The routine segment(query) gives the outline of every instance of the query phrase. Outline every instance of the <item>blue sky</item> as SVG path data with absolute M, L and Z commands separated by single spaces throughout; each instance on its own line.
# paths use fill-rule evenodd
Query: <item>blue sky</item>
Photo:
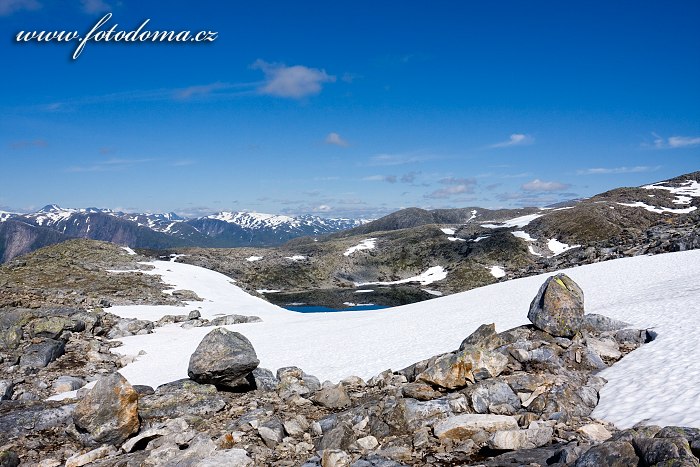
M 507 207 L 541 205 L 594 194 L 618 186 L 633 186 L 700 170 L 700 1 L 579 2 L 542 1 L 418 2 L 268 2 L 85 0 L 0 0 L 0 48 L 3 60 L 0 117 L 0 210 L 31 210 L 52 202 L 69 207 L 95 206 L 134 211 L 174 211 L 188 216 L 225 210 L 253 210 L 276 213 L 374 217 L 404 207 Z M 19 31 L 77 31 L 84 36 L 107 11 L 113 15 L 102 29 L 130 32 L 150 18 L 144 30 L 217 31 L 216 41 L 205 43 L 87 43 L 78 59 L 71 58 L 78 43 L 16 43 Z

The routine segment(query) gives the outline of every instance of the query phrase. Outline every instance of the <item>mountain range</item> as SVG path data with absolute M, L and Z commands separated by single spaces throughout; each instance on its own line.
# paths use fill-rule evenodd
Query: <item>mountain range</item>
M 85 238 L 112 242 L 133 248 L 160 249 L 191 246 L 225 248 L 247 246 L 263 247 L 280 245 L 296 237 L 323 235 L 358 226 L 367 221 L 341 218 L 332 219 L 306 215 L 297 217 L 249 212 L 221 212 L 209 216 L 186 220 L 174 213 L 149 214 L 129 213 L 96 208 L 63 208 L 52 203 L 33 213 L 18 213 L 0 212 L 0 263 L 44 246 L 73 238 Z

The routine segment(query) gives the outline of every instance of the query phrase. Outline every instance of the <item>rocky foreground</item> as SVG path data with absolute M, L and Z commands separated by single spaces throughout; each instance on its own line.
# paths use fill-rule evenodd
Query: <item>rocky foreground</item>
M 528 316 L 532 324 L 497 333 L 493 325 L 484 325 L 463 340 L 458 350 L 416 363 L 399 371 L 388 370 L 366 381 L 351 376 L 336 384 L 321 381 L 296 367 L 281 368 L 275 374 L 260 367 L 254 348 L 243 334 L 214 327 L 191 356 L 187 378 L 154 388 L 130 385 L 116 370 L 128 363 L 110 351 L 115 336 L 147 332 L 159 323 L 137 320 L 120 320 L 105 312 L 58 309 L 3 309 L 0 363 L 4 371 L 0 385 L 0 466 L 31 465 L 103 466 L 178 465 L 204 466 L 301 465 L 309 467 L 433 465 L 648 466 L 700 466 L 700 428 L 640 426 L 622 431 L 590 416 L 605 380 L 595 374 L 655 337 L 652 331 L 635 329 L 600 315 L 584 314 L 583 292 L 569 277 L 559 274 L 545 281 L 531 304 Z M 192 314 L 165 318 L 164 322 L 183 322 L 183 326 L 213 325 Z M 45 401 L 48 395 L 77 389 L 76 399 Z M 92 389 L 81 387 L 90 379 L 97 381 Z M 232 317 L 219 324 L 230 324 L 241 318 Z M 353 349 L 338 348 L 328 352 L 347 352 Z

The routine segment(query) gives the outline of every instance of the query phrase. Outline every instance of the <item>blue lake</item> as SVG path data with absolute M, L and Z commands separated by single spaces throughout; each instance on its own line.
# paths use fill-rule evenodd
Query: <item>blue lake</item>
M 364 311 L 384 309 L 390 307 L 379 305 L 364 305 L 360 306 L 349 307 L 342 309 L 336 309 L 320 306 L 286 306 L 283 308 L 293 311 L 303 313 L 317 313 L 334 312 L 357 311 Z

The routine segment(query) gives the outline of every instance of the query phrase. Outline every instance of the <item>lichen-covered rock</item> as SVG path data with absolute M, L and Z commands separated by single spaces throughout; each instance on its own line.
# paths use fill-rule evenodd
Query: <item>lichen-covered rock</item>
M 622 441 L 612 441 L 594 446 L 578 458 L 574 467 L 599 467 L 603 466 L 610 467 L 623 467 L 636 466 L 640 464 L 640 460 L 636 453 L 634 448 L 631 443 Z
M 205 336 L 189 359 L 188 376 L 199 383 L 212 384 L 222 388 L 231 389 L 247 388 L 251 386 L 251 382 L 248 378 L 253 370 L 258 367 L 259 361 L 252 345 L 249 340 L 239 333 L 222 328 L 216 328 Z
M 531 303 L 528 318 L 537 328 L 557 337 L 570 337 L 580 330 L 584 321 L 584 298 L 583 291 L 574 281 L 564 274 L 558 274 L 547 279 Z
M 78 402 L 73 415 L 73 420 L 78 431 L 87 434 L 90 440 L 95 444 L 120 444 L 132 434 L 137 432 L 140 426 L 138 414 L 138 394 L 124 377 L 118 373 L 114 373 L 99 380 L 86 396 Z

